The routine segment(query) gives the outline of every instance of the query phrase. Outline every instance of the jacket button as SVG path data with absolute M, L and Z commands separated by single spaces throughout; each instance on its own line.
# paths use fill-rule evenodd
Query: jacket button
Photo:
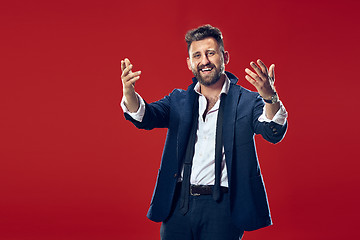
M 178 174 L 176 172 L 174 175 L 174 178 L 176 178 Z

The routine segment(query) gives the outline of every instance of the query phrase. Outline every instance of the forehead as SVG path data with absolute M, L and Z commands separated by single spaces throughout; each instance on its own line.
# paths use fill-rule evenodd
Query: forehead
M 193 41 L 190 46 L 189 50 L 189 54 L 200 51 L 205 51 L 211 49 L 213 49 L 218 50 L 219 46 L 217 42 L 214 38 L 210 37 L 202 40 L 197 41 Z

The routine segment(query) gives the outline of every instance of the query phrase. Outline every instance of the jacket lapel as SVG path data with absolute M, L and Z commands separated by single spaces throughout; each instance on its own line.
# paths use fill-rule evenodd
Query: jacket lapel
M 180 169 L 181 168 L 189 137 L 190 129 L 191 131 L 192 117 L 194 104 L 197 99 L 197 93 L 193 90 L 195 85 L 195 83 L 191 84 L 186 92 L 185 97 L 180 103 L 179 108 L 180 109 L 179 116 L 179 120 L 180 118 L 177 137 L 177 158 L 179 165 Z
M 235 124 L 237 108 L 241 93 L 241 87 L 232 83 L 231 83 L 228 94 L 226 98 L 226 103 L 224 107 L 223 128 L 223 141 L 225 154 L 225 158 L 228 172 L 228 176 L 229 182 L 231 179 L 231 173 L 233 154 L 235 128 Z

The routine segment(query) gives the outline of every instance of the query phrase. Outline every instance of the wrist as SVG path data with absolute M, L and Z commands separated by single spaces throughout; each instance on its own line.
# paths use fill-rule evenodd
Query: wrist
M 124 88 L 123 89 L 123 95 L 127 98 L 134 98 L 132 97 L 136 96 L 135 90 L 134 89 Z
M 276 92 L 273 93 L 273 94 L 268 97 L 267 95 L 267 97 L 263 97 L 262 95 L 262 97 L 265 103 L 274 104 L 278 102 L 279 102 L 279 98 Z
M 138 111 L 140 105 L 140 101 L 136 93 L 134 91 L 127 94 L 124 93 L 124 104 L 128 110 L 128 111 L 132 113 L 137 112 L 137 109 Z

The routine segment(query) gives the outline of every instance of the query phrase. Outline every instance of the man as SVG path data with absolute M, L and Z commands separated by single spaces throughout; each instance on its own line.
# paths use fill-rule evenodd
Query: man
M 247 80 L 257 88 L 258 93 L 249 91 L 236 84 L 237 78 L 232 74 L 225 71 L 225 66 L 229 61 L 229 53 L 224 50 L 222 34 L 220 30 L 209 25 L 188 31 L 185 38 L 188 48 L 187 66 L 194 74 L 193 82 L 186 91 L 177 89 L 161 100 L 148 104 L 135 92 L 134 84 L 140 77 L 141 72 L 132 72 L 133 66 L 128 59 L 121 61 L 123 92 L 122 106 L 126 119 L 130 120 L 136 127 L 149 130 L 157 127 L 168 128 L 161 164 L 148 215 L 149 219 L 157 222 L 162 221 L 161 230 L 161 239 L 166 240 L 206 239 L 213 240 L 241 239 L 243 232 L 258 229 L 272 224 L 265 190 L 255 150 L 254 135 L 259 133 L 269 142 L 276 143 L 282 140 L 287 128 L 286 111 L 279 99 L 274 87 L 274 64 L 268 69 L 261 60 L 249 63 L 254 70 L 245 69 Z

